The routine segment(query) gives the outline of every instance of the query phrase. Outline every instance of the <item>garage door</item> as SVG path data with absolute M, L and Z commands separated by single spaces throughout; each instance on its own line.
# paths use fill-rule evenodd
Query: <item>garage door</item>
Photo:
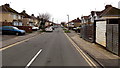
M 97 21 L 96 24 L 96 42 L 101 45 L 105 47 L 106 47 L 106 21 Z

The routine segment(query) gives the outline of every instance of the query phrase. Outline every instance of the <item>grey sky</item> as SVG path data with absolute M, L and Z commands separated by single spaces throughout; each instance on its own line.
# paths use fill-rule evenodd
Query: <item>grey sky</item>
M 74 19 L 78 17 L 81 17 L 83 15 L 89 15 L 90 13 L 90 11 L 94 11 L 96 9 L 98 11 L 99 11 L 103 10 L 105 5 L 108 4 L 114 5 L 113 6 L 118 8 L 118 3 L 120 0 L 0 0 L 0 5 L 2 5 L 6 3 L 9 3 L 12 8 L 19 12 L 23 11 L 21 10 L 26 10 L 26 11 L 29 15 L 34 14 L 35 14 L 36 17 L 38 14 L 39 13 L 47 13 L 51 14 L 51 19 L 50 19 L 51 21 L 53 17 L 54 18 L 54 22 L 57 22 L 58 19 L 59 24 L 62 20 L 63 21 L 67 22 L 67 14 L 69 14 L 70 18 L 70 20 Z

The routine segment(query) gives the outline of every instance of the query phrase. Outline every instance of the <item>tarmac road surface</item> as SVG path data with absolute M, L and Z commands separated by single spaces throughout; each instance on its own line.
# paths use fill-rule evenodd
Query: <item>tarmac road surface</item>
M 91 68 L 90 65 L 84 58 L 76 49 L 73 45 L 68 39 L 63 32 L 61 28 L 57 28 L 53 31 L 55 32 L 47 32 L 43 34 L 36 36 L 33 38 L 29 40 L 16 45 L 6 49 L 2 51 L 2 62 L 3 66 L 8 66 L 8 67 L 9 68 L 9 66 L 13 66 L 16 68 L 21 66 L 25 66 L 23 68 L 27 67 L 25 68 L 32 67 L 30 68 L 37 66 L 35 67 L 44 66 L 80 66 L 89 67 Z

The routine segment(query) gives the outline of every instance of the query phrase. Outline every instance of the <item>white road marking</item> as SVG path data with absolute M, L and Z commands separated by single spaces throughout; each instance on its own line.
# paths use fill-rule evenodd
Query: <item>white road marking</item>
M 97 68 L 96 64 L 94 64 L 94 63 L 82 50 L 78 47 L 76 43 L 73 42 L 69 36 L 65 33 L 64 33 L 66 36 L 76 49 L 82 56 L 86 61 L 92 68 Z
M 42 49 L 40 49 L 37 53 L 30 61 L 25 68 L 29 68 L 29 67 L 37 57 L 42 51 Z
M 0 48 L 0 51 L 6 50 L 7 49 L 16 45 L 17 45 L 24 42 L 27 41 L 36 37 L 36 36 L 34 36 L 30 38 L 12 44 L 2 48 Z M 41 35 L 45 33 L 41 33 Z M 38 35 L 37 35 L 38 36 Z

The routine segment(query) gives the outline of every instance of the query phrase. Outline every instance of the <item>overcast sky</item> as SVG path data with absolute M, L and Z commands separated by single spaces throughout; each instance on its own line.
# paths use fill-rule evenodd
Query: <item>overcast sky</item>
M 53 17 L 54 18 L 54 22 L 57 22 L 57 20 L 59 24 L 62 20 L 63 21 L 67 22 L 67 14 L 69 14 L 70 20 L 72 20 L 78 17 L 81 17 L 83 15 L 89 15 L 90 13 L 90 11 L 95 11 L 93 10 L 99 11 L 103 10 L 105 5 L 107 4 L 111 4 L 113 6 L 118 8 L 118 3 L 120 0 L 0 0 L 0 5 L 2 5 L 6 3 L 9 3 L 12 8 L 19 12 L 22 12 L 23 10 L 27 10 L 26 11 L 29 15 L 34 14 L 35 14 L 36 17 L 39 13 L 49 13 L 51 15 L 51 19 L 50 19 L 51 21 Z

